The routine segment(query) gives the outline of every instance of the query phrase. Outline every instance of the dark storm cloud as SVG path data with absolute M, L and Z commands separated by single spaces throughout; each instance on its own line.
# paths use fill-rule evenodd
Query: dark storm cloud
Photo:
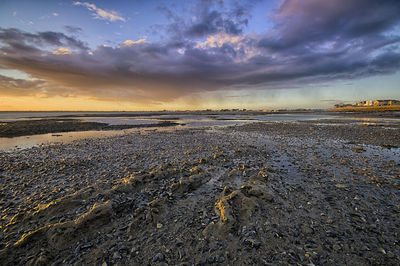
M 291 63 L 285 68 L 288 75 L 298 78 L 320 80 L 325 80 L 355 78 L 387 73 L 391 73 L 399 69 L 399 64 L 396 60 L 400 54 L 398 50 L 400 41 L 399 33 L 392 32 L 400 22 L 400 1 L 385 0 L 381 1 L 344 0 L 330 1 L 311 0 L 307 1 L 295 0 L 284 0 L 273 16 L 275 25 L 271 32 L 262 37 L 258 45 L 264 52 L 280 57 L 280 61 Z M 264 73 L 265 75 L 258 75 L 254 82 L 259 82 L 271 73 Z
M 210 34 L 214 34 L 218 32 L 224 32 L 230 34 L 236 35 L 242 33 L 242 26 L 248 23 L 248 18 L 242 18 L 242 15 L 240 14 L 235 17 L 234 15 L 225 15 L 222 13 L 215 10 L 210 11 L 206 9 L 199 17 L 197 22 L 190 26 L 185 32 L 186 35 L 190 37 L 203 37 Z
M 50 46 L 67 46 L 73 49 L 87 50 L 87 49 L 84 43 L 71 37 L 59 32 L 45 31 L 47 32 L 39 32 L 35 34 L 31 33 L 24 32 L 13 28 L 9 29 L 1 28 L 0 26 L 0 42 L 7 44 L 13 47 L 19 44 L 20 45 L 30 46 L 31 45 L 33 49 L 37 49 L 33 46 L 42 47 L 47 45 Z
M 202 1 L 193 8 L 193 21 L 188 21 L 167 9 L 163 9 L 172 21 L 169 30 L 170 38 L 158 43 L 130 41 L 117 47 L 100 46 L 90 52 L 81 40 L 61 33 L 53 32 L 28 33 L 16 29 L 0 29 L 0 64 L 10 69 L 20 70 L 42 81 L 33 84 L 1 78 L 2 92 L 14 90 L 21 82 L 21 88 L 53 95 L 65 90 L 74 95 L 83 95 L 104 99 L 120 99 L 153 103 L 160 101 L 167 101 L 196 92 L 220 90 L 286 88 L 337 80 L 348 80 L 391 73 L 400 70 L 400 35 L 394 29 L 399 26 L 400 1 L 364 1 L 358 0 L 316 1 L 284 0 L 272 16 L 274 27 L 263 35 L 245 35 L 243 31 L 250 16 L 250 9 L 234 4 L 226 8 L 223 1 Z M 65 49 L 73 52 L 55 54 L 47 46 Z
M 334 42 L 335 48 L 339 48 L 348 45 L 348 41 L 353 41 L 355 45 L 359 45 L 363 41 L 378 41 L 380 37 L 386 38 L 382 34 L 389 30 L 400 22 L 400 1 L 394 0 L 385 0 L 381 1 L 375 0 L 368 1 L 358 0 L 345 0 L 329 1 L 311 0 L 307 1 L 295 0 L 284 0 L 276 12 L 273 17 L 276 23 L 273 32 L 260 41 L 260 46 L 268 48 L 274 51 L 287 50 L 294 47 L 307 49 L 311 45 L 317 45 L 322 42 L 327 41 Z
M 244 26 L 247 26 L 249 18 L 251 17 L 250 10 L 252 6 L 256 1 L 241 1 L 244 3 L 240 5 L 239 1 L 234 1 L 230 3 L 224 3 L 230 1 L 221 1 L 203 0 L 197 2 L 191 3 L 191 6 L 187 8 L 192 10 L 192 15 L 189 20 L 188 20 L 172 11 L 172 10 L 165 6 L 161 6 L 160 8 L 172 22 L 171 24 L 167 26 L 167 30 L 171 33 L 178 36 L 190 38 L 200 38 L 208 35 L 222 32 L 235 35 L 242 34 Z

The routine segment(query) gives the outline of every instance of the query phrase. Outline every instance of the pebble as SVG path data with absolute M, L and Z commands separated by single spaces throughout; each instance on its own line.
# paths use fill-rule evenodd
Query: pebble
M 155 262 L 159 261 L 160 262 L 164 261 L 164 255 L 162 253 L 158 253 L 153 257 L 152 261 Z
M 253 248 L 259 248 L 261 246 L 261 242 L 259 240 L 251 238 L 247 238 L 243 239 L 243 241 L 244 244 Z
M 114 251 L 113 258 L 114 259 L 121 259 L 122 257 L 118 251 L 116 251 L 115 253 Z
M 216 257 L 214 256 L 212 256 L 208 258 L 207 261 L 207 262 L 211 264 L 215 262 L 216 262 Z
M 185 244 L 181 241 L 179 241 L 174 244 L 178 247 L 179 247 L 184 245 Z
M 386 251 L 382 248 L 378 248 L 377 251 L 382 254 L 386 254 Z
M 303 233 L 306 234 L 311 234 L 315 231 L 313 229 L 308 226 L 304 225 L 301 227 Z
M 184 250 L 182 249 L 179 250 L 179 256 L 181 260 L 185 255 L 186 254 Z

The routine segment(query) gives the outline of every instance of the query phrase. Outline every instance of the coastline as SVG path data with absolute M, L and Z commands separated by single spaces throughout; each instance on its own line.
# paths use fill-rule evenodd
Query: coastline
M 277 112 L 255 111 L 225 111 L 221 112 L 209 111 L 188 111 L 166 112 L 151 112 L 135 113 L 129 112 L 105 113 L 83 113 L 79 114 L 72 112 L 74 114 L 67 114 L 60 112 L 57 116 L 53 116 L 48 112 L 40 112 L 41 116 L 34 116 L 26 115 L 31 112 L 22 112 L 24 115 L 0 119 L 0 137 L 7 138 L 36 135 L 40 134 L 74 132 L 96 130 L 101 131 L 131 129 L 132 128 L 156 128 L 183 125 L 180 120 L 187 116 L 203 116 L 216 121 L 264 121 L 256 119 L 263 116 L 270 116 L 272 122 L 275 117 L 289 115 L 299 116 L 303 115 L 318 116 L 335 116 L 339 119 L 343 118 L 366 119 L 400 119 L 400 112 L 390 111 L 370 111 L 366 112 L 360 111 L 343 112 L 337 111 L 325 111 L 301 110 L 299 111 L 281 111 Z M 108 121 L 84 121 L 88 119 L 105 118 L 130 118 L 135 119 L 154 120 L 154 123 L 142 124 L 117 124 L 109 124 Z M 305 118 L 298 117 L 301 120 Z
M 219 128 L 206 127 L 160 132 L 135 132 L 120 136 L 105 138 L 95 142 L 80 140 L 72 143 L 38 147 L 7 153 L 0 152 L 1 211 L 0 260 L 5 264 L 103 264 L 112 265 L 116 263 L 137 265 L 162 263 L 183 265 L 215 263 L 228 264 L 376 264 L 395 265 L 400 262 L 397 233 L 400 226 L 399 216 L 400 154 L 399 144 L 400 130 L 398 126 L 363 126 L 350 123 L 328 120 L 324 121 L 276 122 L 263 122 Z

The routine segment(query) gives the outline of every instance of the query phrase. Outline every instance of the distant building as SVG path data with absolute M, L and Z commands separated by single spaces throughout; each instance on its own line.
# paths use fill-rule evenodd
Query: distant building
M 389 100 L 389 105 L 400 105 L 400 101 L 398 100 Z
M 341 103 L 333 105 L 337 108 L 346 107 L 359 107 L 378 106 L 385 106 L 400 105 L 400 101 L 398 100 L 367 100 L 365 101 L 361 101 L 355 104 L 347 104 Z
M 396 100 L 375 100 L 374 102 L 374 106 L 387 106 L 396 105 L 400 105 L 400 101 Z
M 374 105 L 374 101 L 373 100 L 370 100 L 366 101 L 362 101 L 357 103 L 356 106 L 362 107 L 363 106 L 372 106 Z
M 389 105 L 389 100 L 375 100 L 374 102 L 374 106 L 384 106 Z

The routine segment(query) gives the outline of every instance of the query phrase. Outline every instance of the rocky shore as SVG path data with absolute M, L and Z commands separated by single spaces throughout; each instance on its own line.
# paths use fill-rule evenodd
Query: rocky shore
M 14 152 L 0 153 L 0 265 L 9 265 L 261 265 L 400 265 L 400 199 L 399 195 L 400 175 L 400 128 L 396 125 L 362 125 L 338 121 L 308 121 L 288 123 L 255 123 L 231 127 L 148 131 L 143 130 L 125 135 L 95 140 L 80 140 L 72 143 L 38 147 Z

